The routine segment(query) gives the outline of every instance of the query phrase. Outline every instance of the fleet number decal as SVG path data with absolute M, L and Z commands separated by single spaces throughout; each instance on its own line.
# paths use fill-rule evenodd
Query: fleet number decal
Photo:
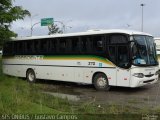
M 88 65 L 93 66 L 95 65 L 95 62 L 88 62 Z

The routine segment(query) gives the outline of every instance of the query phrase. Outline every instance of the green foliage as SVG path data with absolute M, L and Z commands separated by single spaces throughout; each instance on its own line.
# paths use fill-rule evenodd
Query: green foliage
M 16 32 L 15 34 L 14 32 L 10 30 L 11 24 L 12 22 L 20 19 L 23 20 L 23 19 L 26 15 L 30 15 L 29 11 L 28 10 L 24 10 L 21 6 L 13 6 L 13 0 L 1 0 L 0 3 L 0 47 L 4 42 L 4 41 L 9 39 L 10 37 L 14 37 L 16 36 Z
M 59 33 L 63 33 L 62 29 L 61 31 L 60 28 L 55 24 L 50 25 L 52 26 L 48 26 L 49 34 L 48 32 L 49 35 Z

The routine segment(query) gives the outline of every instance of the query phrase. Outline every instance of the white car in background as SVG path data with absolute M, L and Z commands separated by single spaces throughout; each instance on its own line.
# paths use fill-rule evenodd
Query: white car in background
M 0 56 L 2 54 L 2 50 L 0 50 Z
M 156 45 L 157 57 L 158 57 L 159 65 L 159 72 L 160 70 L 160 37 L 156 38 L 154 38 Z M 160 71 L 159 73 L 159 78 L 160 76 Z

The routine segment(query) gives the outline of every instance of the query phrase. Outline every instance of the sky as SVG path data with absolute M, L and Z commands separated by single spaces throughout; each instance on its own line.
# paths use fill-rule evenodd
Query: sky
M 62 29 L 62 22 L 65 26 L 65 33 L 78 32 L 83 32 L 92 29 L 129 29 L 139 31 L 141 31 L 142 17 L 142 8 L 139 4 L 146 4 L 143 8 L 143 31 L 151 34 L 156 37 L 160 37 L 160 0 L 15 0 L 14 5 L 21 6 L 25 9 L 29 10 L 32 16 L 33 17 L 25 17 L 24 20 L 18 20 L 12 24 L 12 29 L 20 36 L 30 36 L 31 32 L 31 25 L 40 22 L 42 18 L 52 18 L 56 21 L 61 21 L 59 22 L 54 22 Z M 35 36 L 44 35 L 48 35 L 48 27 L 43 25 L 43 28 L 40 24 L 36 24 L 33 28 L 33 35 Z

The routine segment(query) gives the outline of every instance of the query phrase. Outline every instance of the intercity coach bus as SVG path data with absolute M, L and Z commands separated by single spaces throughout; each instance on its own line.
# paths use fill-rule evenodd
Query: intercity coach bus
M 152 35 L 146 33 L 134 31 L 124 30 L 114 29 L 116 30 L 90 30 L 86 32 L 59 34 L 33 37 L 15 38 L 5 43 L 3 49 L 2 61 L 3 69 L 3 73 L 8 75 L 27 78 L 28 82 L 34 82 L 38 79 L 55 80 L 60 81 L 73 82 L 87 84 L 93 84 L 97 90 L 109 90 L 110 86 L 118 86 L 129 87 L 133 88 L 151 84 L 156 83 L 158 79 L 158 63 L 156 53 L 155 44 Z

